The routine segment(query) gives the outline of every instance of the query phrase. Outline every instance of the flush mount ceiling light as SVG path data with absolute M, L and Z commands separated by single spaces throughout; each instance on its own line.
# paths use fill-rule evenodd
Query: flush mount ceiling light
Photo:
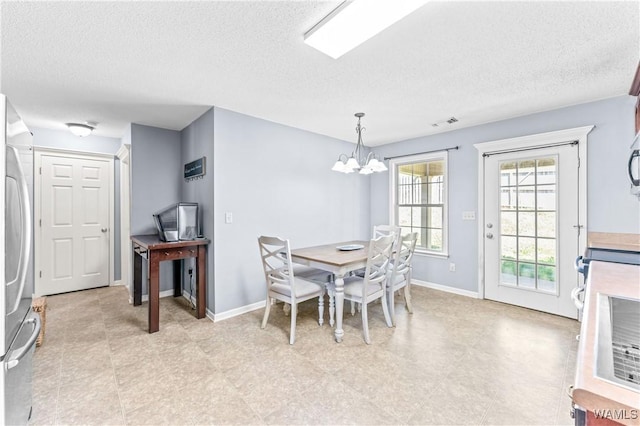
M 304 35 L 304 42 L 331 57 L 336 59 L 424 5 L 428 0 L 355 0 L 351 1 L 345 1 Z
M 83 137 L 87 136 L 92 133 L 95 128 L 96 124 L 94 123 L 88 123 L 84 124 L 78 123 L 66 123 L 67 128 L 68 127 L 72 134 L 79 137 Z
M 362 138 L 362 130 L 366 130 L 361 125 L 361 119 L 365 114 L 360 112 L 355 114 L 358 119 L 356 130 L 358 137 L 357 145 L 350 158 L 346 154 L 341 154 L 331 170 L 346 173 L 352 173 L 357 170 L 360 174 L 367 175 L 376 172 L 382 172 L 388 170 L 382 161 L 378 160 L 373 152 L 365 153 Z

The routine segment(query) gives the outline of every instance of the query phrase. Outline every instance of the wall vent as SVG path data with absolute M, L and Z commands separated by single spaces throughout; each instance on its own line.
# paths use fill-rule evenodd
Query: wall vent
M 450 118 L 439 121 L 436 122 L 431 124 L 432 127 L 439 127 L 445 124 L 453 124 L 459 121 L 457 118 L 452 116 Z

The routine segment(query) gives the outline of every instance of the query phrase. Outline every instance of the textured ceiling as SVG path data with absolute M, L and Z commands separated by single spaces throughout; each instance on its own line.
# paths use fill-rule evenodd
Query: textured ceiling
M 337 1 L 69 2 L 1 2 L 1 92 L 6 93 L 29 126 L 62 129 L 65 122 L 97 121 L 96 135 L 121 137 L 128 122 L 180 130 L 213 105 L 355 143 L 355 112 L 364 111 L 365 144 L 376 145 L 628 93 L 640 55 L 639 2 L 617 2 L 430 2 L 414 13 L 335 61 L 303 43 L 303 34 L 341 2 Z M 458 123 L 431 126 L 455 115 Z

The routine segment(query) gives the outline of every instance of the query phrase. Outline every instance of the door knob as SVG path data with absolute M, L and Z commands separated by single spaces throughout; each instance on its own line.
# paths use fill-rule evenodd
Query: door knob
M 108 229 L 109 228 L 101 228 L 101 232 L 104 233 L 106 233 Z
M 492 239 L 493 238 L 493 234 L 491 233 L 487 233 L 486 236 L 488 239 Z

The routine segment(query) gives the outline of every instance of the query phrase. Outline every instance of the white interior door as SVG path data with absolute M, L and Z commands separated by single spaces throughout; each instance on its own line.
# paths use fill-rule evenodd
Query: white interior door
M 577 318 L 577 311 L 570 297 L 570 291 L 578 285 L 578 276 L 573 267 L 573 261 L 579 253 L 579 186 L 579 165 L 578 148 L 572 144 L 553 147 L 485 156 L 484 171 L 484 207 L 485 298 L 572 318 Z
M 36 275 L 36 290 L 38 294 L 45 295 L 79 290 L 109 285 L 110 245 L 110 213 L 112 209 L 110 201 L 110 191 L 113 162 L 106 159 L 77 156 L 65 156 L 43 153 L 39 157 L 39 197 L 40 235 L 37 259 L 39 271 Z

